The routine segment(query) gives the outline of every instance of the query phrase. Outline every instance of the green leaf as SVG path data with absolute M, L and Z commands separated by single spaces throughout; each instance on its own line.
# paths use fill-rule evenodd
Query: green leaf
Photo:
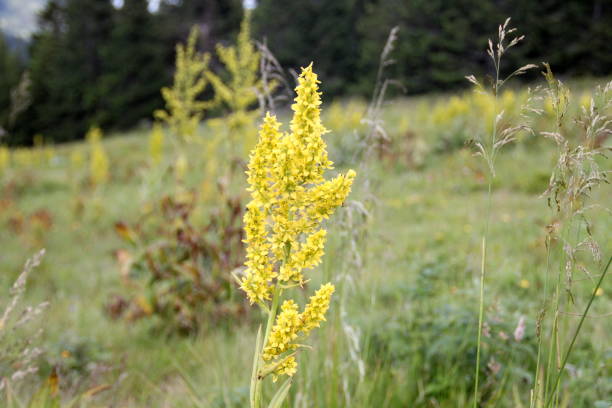
M 283 403 L 289 391 L 291 384 L 291 378 L 290 378 L 285 381 L 285 382 L 279 389 L 274 396 L 271 401 L 268 407 L 269 408 L 280 408 L 282 403 Z
M 250 388 L 250 399 L 251 407 L 256 407 L 255 402 L 256 398 L 255 393 L 256 386 L 259 367 L 260 352 L 262 340 L 262 334 L 261 325 L 259 325 L 256 341 L 255 351 L 253 359 L 253 364 L 251 381 Z
M 28 405 L 28 408 L 60 408 L 60 400 L 55 388 L 55 385 L 49 381 L 46 381 L 38 390 L 32 397 Z

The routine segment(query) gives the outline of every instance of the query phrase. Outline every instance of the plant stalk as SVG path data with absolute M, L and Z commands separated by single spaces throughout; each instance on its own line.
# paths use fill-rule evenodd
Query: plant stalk
M 262 354 L 265 347 L 267 343 L 277 312 L 281 289 L 279 288 L 279 284 L 277 283 L 274 288 L 272 304 L 268 316 L 265 332 L 264 339 L 261 346 L 261 349 L 256 351 L 258 354 L 259 363 L 257 366 L 257 378 L 255 388 L 255 404 L 253 408 L 261 408 L 261 403 L 263 379 L 259 377 L 259 372 L 261 364 L 263 359 Z
M 576 340 L 584 322 L 592 304 L 597 292 L 599 289 L 606 275 L 612 260 L 612 255 L 608 260 L 608 261 L 604 270 L 599 279 L 597 284 L 592 293 L 588 303 L 571 340 L 569 347 L 564 356 L 552 386 L 551 394 L 548 399 L 545 405 L 545 408 L 549 407 L 555 393 L 560 382 L 561 377 Z

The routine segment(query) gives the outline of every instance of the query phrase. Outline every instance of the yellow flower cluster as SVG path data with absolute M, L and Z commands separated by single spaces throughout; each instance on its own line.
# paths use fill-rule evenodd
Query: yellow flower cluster
M 268 342 L 263 351 L 263 356 L 264 360 L 270 360 L 275 357 L 280 355 L 285 352 L 297 348 L 293 341 L 296 339 L 301 328 L 301 322 L 300 315 L 298 311 L 298 305 L 292 300 L 286 300 L 281 307 L 281 311 L 277 317 L 276 322 L 272 329 Z
M 13 159 L 14 164 L 20 167 L 29 167 L 33 166 L 36 162 L 35 155 L 33 149 L 27 148 L 20 148 L 12 150 L 11 154 Z
M 447 102 L 439 103 L 433 110 L 432 115 L 432 119 L 435 124 L 441 125 L 449 123 L 459 117 L 467 116 L 470 108 L 469 102 L 465 97 L 453 96 Z
M 307 238 L 304 244 L 297 244 L 300 246 L 292 254 L 290 259 L 280 267 L 279 280 L 287 282 L 292 281 L 303 283 L 303 277 L 300 270 L 312 268 L 318 265 L 323 254 L 326 234 L 326 231 L 322 229 L 314 233 Z
M 8 148 L 4 146 L 0 146 L 0 170 L 3 170 L 9 167 L 11 158 L 11 154 L 9 149 Z
M 98 127 L 93 127 L 88 132 L 86 136 L 90 146 L 90 181 L 92 185 L 98 185 L 106 183 L 109 179 L 109 162 L 107 154 L 101 142 L 102 136 L 102 132 Z
M 589 91 L 585 92 L 581 95 L 579 103 L 581 107 L 584 107 L 585 109 L 589 109 L 591 105 L 591 101 L 592 97 L 590 93 L 588 92 Z
M 294 114 L 290 126 L 290 132 L 281 132 L 279 123 L 274 116 L 267 114 L 259 134 L 259 140 L 251 154 L 247 172 L 252 200 L 248 205 L 244 219 L 247 250 L 246 269 L 240 283 L 251 303 L 259 303 L 271 312 L 271 318 L 275 317 L 276 300 L 283 289 L 305 283 L 303 271 L 319 264 L 324 253 L 326 231 L 321 228 L 321 223 L 332 215 L 335 209 L 343 203 L 350 191 L 356 173 L 351 170 L 328 181 L 323 178 L 325 170 L 332 168 L 322 136 L 327 132 L 320 119 L 321 94 L 318 89 L 318 79 L 311 66 L 302 69 L 296 89 L 297 95 L 292 106 Z M 299 335 L 306 335 L 324 320 L 334 288 L 331 282 L 323 285 L 311 298 L 303 313 L 299 313 L 297 304 L 292 300 L 285 300 L 263 346 L 262 357 L 268 364 L 267 369 L 275 377 L 282 374 L 292 376 L 298 367 L 293 352 L 298 346 L 295 341 Z
M 431 116 L 433 123 L 437 125 L 448 125 L 457 120 L 467 120 L 472 119 L 475 113 L 479 122 L 486 123 L 489 132 L 496 115 L 495 103 L 495 97 L 489 93 L 486 93 L 479 91 L 465 93 L 461 95 L 456 95 L 444 101 L 437 103 L 433 108 Z M 503 110 L 506 115 L 513 116 L 520 114 L 520 106 L 525 103 L 528 96 L 524 91 L 518 94 L 511 90 L 505 90 L 500 96 L 498 100 L 498 111 Z
M 321 222 L 328 218 L 344 201 L 350 190 L 356 172 L 351 170 L 326 182 L 323 177 L 324 171 L 333 167 L 327 156 L 326 146 L 321 136 L 327 132 L 320 119 L 320 107 L 321 102 L 316 75 L 310 66 L 302 70 L 296 90 L 297 96 L 293 105 L 294 116 L 291 122 L 291 132 L 282 134 L 276 117 L 267 114 L 260 132 L 260 139 L 251 155 L 247 172 L 252 198 L 245 219 L 245 229 L 253 233 L 247 233 L 247 270 L 241 285 L 252 302 L 269 299 L 272 289 L 271 282 L 277 275 L 267 270 L 274 267 L 268 264 L 270 255 L 281 265 L 278 278 L 284 282 L 302 284 L 304 280 L 301 270 L 315 267 L 322 257 L 326 231 L 319 229 Z M 272 224 L 267 228 L 266 216 Z
M 330 301 L 335 288 L 330 282 L 321 286 L 311 298 L 303 313 L 298 313 L 298 305 L 292 300 L 286 300 L 281 307 L 281 312 L 278 316 L 275 324 L 273 327 L 267 344 L 263 351 L 263 358 L 265 361 L 278 360 L 270 365 L 275 366 L 274 372 L 276 376 L 284 374 L 291 376 L 297 371 L 297 362 L 292 354 L 284 358 L 281 356 L 286 352 L 295 350 L 298 346 L 295 341 L 301 333 L 305 336 L 313 329 L 319 327 L 321 322 L 325 320 L 325 315 L 329 307 Z
M 269 254 L 270 245 L 267 240 L 266 233 L 266 227 L 265 212 L 251 202 L 244 217 L 246 239 L 245 240 L 248 244 L 246 251 L 246 256 L 247 260 L 245 264 L 248 271 L 242 281 L 242 288 L 247 294 L 251 302 L 262 302 L 270 299 L 271 292 L 272 288 L 271 283 L 276 276 Z
M 329 307 L 331 297 L 335 289 L 332 284 L 328 283 L 321 286 L 321 288 L 311 297 L 309 302 L 301 316 L 302 324 L 301 331 L 308 334 L 311 330 L 320 326 L 320 322 L 325 321 L 325 315 Z
M 185 179 L 188 172 L 189 164 L 186 154 L 181 153 L 177 158 L 174 164 L 174 172 L 176 183 L 180 185 L 185 182 Z
M 205 110 L 211 106 L 211 102 L 198 100 L 207 85 L 207 81 L 204 72 L 208 69 L 209 55 L 199 53 L 196 49 L 196 43 L 198 35 L 198 29 L 194 26 L 191 31 L 186 45 L 178 44 L 176 50 L 176 68 L 172 87 L 163 87 L 161 92 L 166 104 L 166 110 L 157 110 L 153 115 L 159 120 L 166 122 L 177 137 L 185 141 L 191 141 L 194 137 Z
M 273 375 L 273 381 L 276 381 L 278 377 L 282 375 L 293 376 L 297 371 L 297 362 L 295 356 L 291 355 L 280 362 Z
M 364 101 L 357 99 L 351 99 L 348 103 L 338 102 L 333 102 L 329 107 L 325 116 L 326 122 L 330 129 L 335 132 L 351 132 L 362 127 L 362 119 L 367 109 L 367 105 Z
M 164 133 L 162 127 L 159 123 L 155 123 L 149 136 L 149 155 L 151 160 L 153 164 L 159 164 L 163 157 L 164 137 Z
M 227 107 L 230 113 L 223 118 L 211 120 L 209 124 L 214 127 L 218 126 L 225 127 L 226 137 L 232 146 L 242 144 L 249 150 L 254 143 L 256 132 L 252 131 L 255 122 L 260 112 L 251 108 L 257 103 L 257 92 L 263 85 L 259 75 L 260 54 L 251 38 L 251 13 L 247 11 L 244 16 L 236 45 L 229 46 L 217 45 L 216 49 L 219 60 L 224 66 L 227 72 L 228 80 L 224 81 L 221 77 L 209 70 L 206 71 L 206 76 L 215 91 L 215 103 Z M 240 139 L 235 138 L 240 134 Z

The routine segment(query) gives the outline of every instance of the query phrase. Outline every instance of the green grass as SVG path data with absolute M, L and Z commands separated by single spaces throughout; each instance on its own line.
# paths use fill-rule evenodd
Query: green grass
M 423 163 L 412 167 L 396 160 L 376 162 L 370 176 L 377 184 L 378 207 L 370 224 L 368 263 L 362 275 L 343 270 L 344 246 L 342 231 L 333 221 L 323 265 L 311 275 L 313 287 L 326 276 L 336 281 L 341 272 L 348 272 L 353 282 L 336 282 L 346 292 L 346 314 L 341 316 L 338 298 L 332 305 L 327 323 L 312 342 L 314 350 L 302 353 L 290 400 L 295 407 L 463 407 L 471 401 L 476 349 L 481 234 L 487 194 L 482 162 L 462 147 L 445 152 L 429 150 Z M 0 213 L 1 287 L 8 288 L 24 261 L 40 247 L 48 249 L 42 265 L 32 274 L 26 301 L 49 300 L 52 306 L 37 324 L 44 328 L 45 362 L 40 375 L 21 389 L 26 396 L 49 374 L 52 366 L 60 367 L 60 384 L 65 398 L 104 383 L 113 387 L 91 399 L 91 406 L 154 407 L 241 407 L 246 405 L 258 310 L 246 322 L 224 328 L 208 328 L 192 338 L 156 336 L 153 322 L 143 321 L 128 324 L 108 319 L 103 309 L 111 294 L 124 292 L 113 252 L 125 245 L 115 234 L 112 226 L 118 220 L 134 221 L 148 201 L 174 189 L 171 176 L 163 178 L 160 189 L 145 188 L 142 179 L 148 170 L 146 131 L 136 131 L 104 140 L 111 162 L 112 182 L 96 191 L 83 187 L 79 189 L 85 208 L 81 219 L 74 216 L 75 194 L 69 180 L 69 153 L 74 149 L 87 150 L 82 143 L 58 147 L 52 163 L 31 168 L 12 168 L 2 175 L 3 194 L 13 205 Z M 528 138 L 499 155 L 493 188 L 487 286 L 485 296 L 490 337 L 485 337 L 482 353 L 481 390 L 489 407 L 528 407 L 537 349 L 534 324 L 539 310 L 546 263 L 545 230 L 554 217 L 539 194 L 545 190 L 555 160 L 552 144 Z M 601 406 L 612 395 L 610 334 L 606 332 L 606 315 L 612 307 L 612 287 L 608 279 L 594 303 L 569 362 L 571 370 L 562 383 L 562 398 L 569 398 L 569 406 Z M 52 214 L 53 225 L 49 231 L 37 234 L 30 228 L 19 234 L 8 228 L 8 219 L 19 213 L 27 215 L 44 208 Z M 387 109 L 388 129 L 394 139 L 402 138 L 399 119 L 417 115 L 417 101 L 398 101 Z M 350 143 L 352 132 L 327 135 L 331 158 L 344 166 L 355 166 L 344 146 Z M 610 217 L 600 210 L 593 232 L 601 244 L 604 257 L 612 252 Z M 427 146 L 435 145 L 436 132 L 419 117 L 410 125 Z M 207 160 L 199 150 L 190 151 L 190 162 L 196 164 L 188 176 L 190 185 L 201 184 L 201 164 Z M 360 350 L 351 357 L 344 323 L 357 330 Z M 590 280 L 577 281 L 577 311 L 589 296 Z M 527 318 L 526 338 L 519 342 L 513 340 L 513 331 L 521 315 Z M 594 195 L 593 202 L 606 205 L 612 197 L 608 186 Z M 236 176 L 232 188 L 238 191 L 244 188 L 244 180 Z M 495 374 L 483 367 L 490 362 L 500 363 Z M 82 168 L 78 176 L 82 181 L 88 169 Z M 523 279 L 530 287 L 520 287 Z M 203 128 L 205 139 L 211 133 Z M 363 363 L 363 378 L 358 366 Z M 6 194 L 14 186 L 12 197 Z

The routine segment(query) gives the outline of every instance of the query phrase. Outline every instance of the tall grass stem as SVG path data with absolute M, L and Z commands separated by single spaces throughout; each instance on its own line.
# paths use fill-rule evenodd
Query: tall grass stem
M 545 408 L 549 407 L 552 401 L 553 396 L 557 396 L 556 392 L 563 372 L 576 340 L 597 293 L 606 275 L 612 260 L 612 255 L 608 260 L 608 261 L 599 279 L 597 284 L 592 293 L 584 312 L 581 317 L 577 327 L 571 340 L 568 348 L 564 356 L 553 383 L 551 393 L 545 405 Z

